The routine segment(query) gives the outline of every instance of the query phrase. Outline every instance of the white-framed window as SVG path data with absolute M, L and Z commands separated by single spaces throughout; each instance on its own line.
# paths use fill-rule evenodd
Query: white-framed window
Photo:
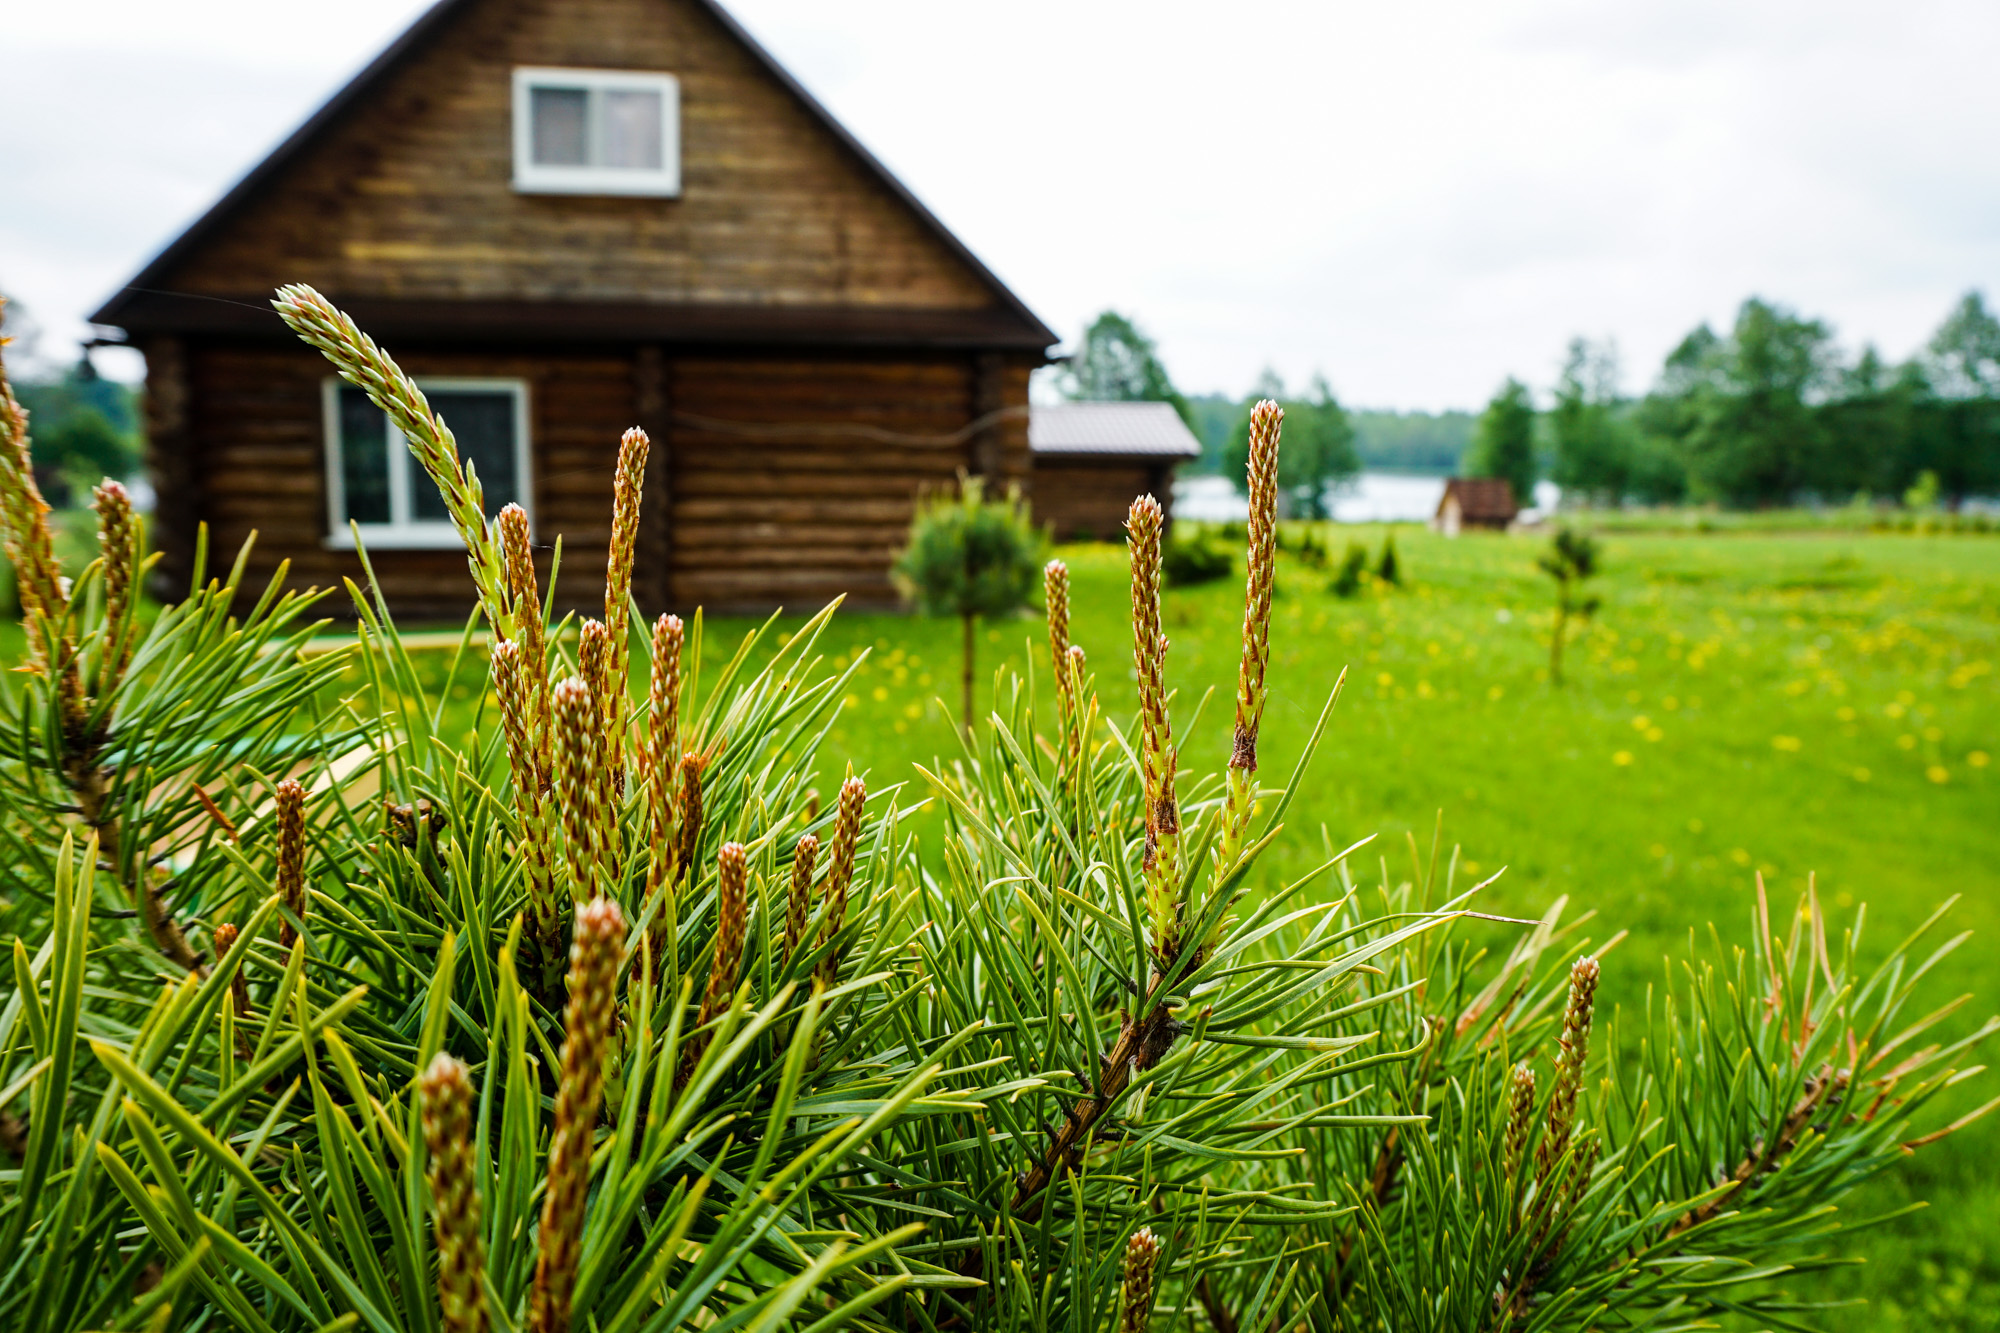
M 328 547 L 352 548 L 352 522 L 370 548 L 450 548 L 462 545 L 439 490 L 410 450 L 401 432 L 361 389 L 331 377 L 323 383 L 327 491 L 329 504 Z M 527 387 L 523 380 L 488 378 L 420 378 L 419 387 L 455 436 L 460 457 L 475 466 L 488 518 L 508 503 L 520 503 L 532 518 Z
M 672 197 L 680 194 L 679 111 L 678 79 L 668 73 L 527 67 L 513 70 L 513 187 L 517 192 L 655 196 Z

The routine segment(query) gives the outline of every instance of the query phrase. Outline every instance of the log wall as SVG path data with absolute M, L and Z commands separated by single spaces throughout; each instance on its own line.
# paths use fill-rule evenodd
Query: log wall
M 1026 405 L 1028 367 L 960 357 L 845 359 L 668 356 L 657 347 L 508 353 L 398 352 L 399 363 L 414 376 L 514 377 L 527 382 L 536 545 L 564 544 L 557 605 L 600 615 L 617 443 L 624 428 L 642 422 L 656 438 L 634 591 L 647 611 L 818 606 L 844 592 L 857 604 L 886 605 L 896 600 L 888 572 L 922 487 L 952 484 L 959 470 L 984 461 L 1002 486 L 1032 486 L 1025 421 L 1013 416 L 976 435 L 965 434 L 979 402 Z M 310 349 L 253 344 L 190 343 L 182 352 L 186 384 L 175 489 L 161 494 L 160 529 L 190 535 L 197 519 L 210 524 L 211 567 L 223 566 L 254 529 L 259 535 L 252 567 L 259 579 L 289 559 L 292 585 L 340 588 L 342 578 L 363 579 L 356 554 L 329 547 L 322 389 L 329 367 Z M 463 618 L 474 598 L 462 552 L 370 549 L 370 561 L 395 614 L 410 621 Z M 173 542 L 161 581 L 167 589 L 187 586 L 186 541 Z M 867 427 L 906 438 L 888 442 L 856 439 L 841 427 Z M 343 592 L 327 606 L 330 614 L 351 614 Z
M 1036 522 L 1052 528 L 1056 540 L 1125 541 L 1124 524 L 1131 502 L 1141 494 L 1153 493 L 1171 521 L 1171 465 L 1148 459 L 1078 456 L 1053 457 L 1046 455 L 1034 459 Z
M 673 363 L 674 473 L 670 522 L 674 602 L 732 608 L 782 603 L 795 610 L 813 609 L 844 592 L 855 605 L 889 605 L 897 601 L 888 568 L 903 543 L 920 490 L 953 485 L 959 471 L 987 468 L 1001 486 L 1030 487 L 1025 421 L 1012 419 L 976 435 L 950 440 L 980 414 L 979 367 L 975 360 L 942 358 L 914 361 L 686 359 Z M 914 438 L 890 441 L 843 436 L 836 431 L 755 429 L 757 422 L 861 426 Z M 1027 369 L 1001 368 L 996 392 L 1009 403 L 1026 404 Z
M 362 564 L 353 552 L 329 548 L 322 396 L 328 363 L 311 349 L 223 344 L 195 347 L 189 355 L 188 486 L 196 516 L 210 524 L 211 565 L 224 564 L 254 529 L 258 537 L 252 568 L 265 577 L 281 558 L 292 561 L 291 584 L 339 588 L 343 577 L 362 581 Z M 603 564 L 609 535 L 611 486 L 619 434 L 634 421 L 633 361 L 629 356 L 556 352 L 499 356 L 420 353 L 399 355 L 399 363 L 413 375 L 505 377 L 527 381 L 534 511 L 538 542 L 563 533 L 565 553 L 560 602 L 601 608 Z M 462 618 L 474 600 L 462 551 L 370 551 L 382 590 L 398 616 Z M 163 496 L 162 525 L 184 519 L 165 505 L 182 502 Z M 329 614 L 351 614 L 344 592 L 328 605 Z M 165 582 L 185 587 L 186 569 L 165 570 Z

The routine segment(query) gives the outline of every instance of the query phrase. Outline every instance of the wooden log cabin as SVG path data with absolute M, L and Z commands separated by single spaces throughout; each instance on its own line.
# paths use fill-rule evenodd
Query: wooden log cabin
M 558 604 L 600 606 L 617 438 L 636 423 L 653 437 L 635 594 L 645 609 L 814 608 L 842 592 L 863 605 L 894 602 L 888 571 L 921 487 L 948 484 L 961 469 L 1033 492 L 1027 425 L 1028 378 L 1056 340 L 1047 327 L 712 0 L 441 0 L 92 317 L 143 351 L 162 592 L 185 587 L 200 522 L 221 554 L 257 531 L 256 569 L 290 559 L 295 581 L 330 587 L 363 575 L 348 524 L 358 525 L 382 591 L 403 618 L 461 617 L 473 600 L 469 575 L 436 493 L 382 415 L 285 330 L 267 303 L 279 283 L 308 281 L 352 313 L 422 384 L 478 467 L 492 509 L 512 499 L 529 509 L 538 547 L 564 540 Z

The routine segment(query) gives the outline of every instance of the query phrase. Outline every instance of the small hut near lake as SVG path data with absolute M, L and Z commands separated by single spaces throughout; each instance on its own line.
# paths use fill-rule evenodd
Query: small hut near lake
M 634 591 L 644 609 L 813 607 L 842 592 L 863 605 L 894 602 L 889 570 L 920 491 L 967 471 L 1033 495 L 1027 384 L 1056 335 L 712 0 L 441 0 L 93 316 L 144 353 L 162 590 L 185 588 L 200 523 L 224 554 L 258 531 L 254 573 L 290 559 L 295 580 L 326 587 L 363 574 L 349 525 L 358 528 L 387 601 L 404 617 L 461 616 L 473 599 L 470 576 L 437 494 L 382 415 L 285 330 L 267 303 L 278 284 L 308 281 L 346 309 L 418 379 L 479 469 L 489 504 L 522 503 L 542 550 L 564 540 L 559 606 L 598 603 L 619 433 L 637 423 L 654 439 Z
M 1509 481 L 1503 478 L 1453 478 L 1448 479 L 1432 522 L 1433 529 L 1453 538 L 1465 529 L 1506 531 L 1520 511 Z

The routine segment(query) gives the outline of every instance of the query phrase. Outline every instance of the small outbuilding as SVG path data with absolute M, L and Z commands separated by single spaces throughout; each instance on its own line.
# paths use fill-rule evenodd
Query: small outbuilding
M 1466 528 L 1505 531 L 1520 511 L 1509 481 L 1503 478 L 1467 478 L 1453 477 L 1447 481 L 1432 522 L 1433 529 L 1453 538 Z
M 1200 456 L 1200 444 L 1172 405 L 1162 402 L 1077 402 L 1030 407 L 1028 435 L 1034 478 L 1034 510 L 1037 521 L 1052 528 L 1057 540 L 1123 540 L 1123 527 L 1132 499 L 1147 492 L 1158 498 L 1170 521 L 1173 469 Z

